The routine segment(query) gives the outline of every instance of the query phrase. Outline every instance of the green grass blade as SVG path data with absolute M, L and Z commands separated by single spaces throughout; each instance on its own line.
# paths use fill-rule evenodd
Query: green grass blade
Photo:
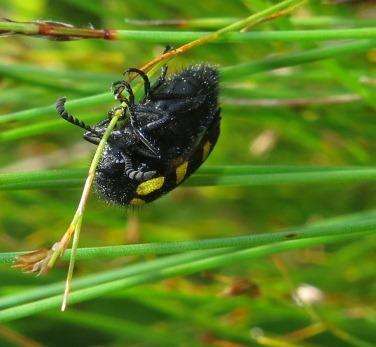
M 217 40 L 211 43 L 245 43 L 261 41 L 264 42 L 273 41 L 296 42 L 323 41 L 347 39 L 376 39 L 376 28 L 370 27 L 365 28 L 347 29 L 334 29 L 300 30 L 287 31 L 233 32 L 224 34 Z M 118 38 L 122 40 L 147 42 L 154 43 L 164 43 L 168 41 L 173 44 L 180 44 L 189 42 L 195 40 L 210 34 L 210 32 L 174 31 L 146 31 L 118 30 Z
M 276 57 L 265 58 L 264 60 L 250 63 L 242 64 L 235 66 L 226 67 L 221 70 L 221 75 L 224 81 L 240 78 L 244 78 L 252 74 L 258 73 L 288 66 L 294 66 L 330 58 L 341 56 L 344 54 L 351 54 L 364 52 L 376 47 L 376 40 L 367 40 L 363 41 L 358 41 L 334 45 L 316 49 L 309 50 L 292 54 Z
M 233 237 L 214 239 L 158 243 L 140 244 L 100 247 L 86 248 L 82 248 L 77 251 L 76 259 L 81 260 L 85 260 L 99 258 L 115 258 L 123 256 L 157 254 L 167 254 L 198 250 L 231 247 L 241 248 L 277 242 L 286 240 L 317 237 L 332 235 L 345 235 L 372 230 L 376 230 L 376 212 L 373 216 L 369 216 L 366 220 L 357 221 L 346 223 L 335 223 L 327 226 L 323 225 L 302 227 L 279 232 Z M 24 254 L 21 252 L 16 253 L 0 253 L 0 263 L 10 263 L 14 261 L 17 255 Z M 70 250 L 63 257 L 66 261 L 70 256 Z
M 208 251 L 203 252 L 191 252 L 187 254 L 180 254 L 154 260 L 151 262 L 142 262 L 126 266 L 126 267 L 105 272 L 98 273 L 79 278 L 73 280 L 72 287 L 75 290 L 85 288 L 99 283 L 103 283 L 121 278 L 143 273 L 150 271 L 156 271 L 166 267 L 181 264 L 199 259 L 201 259 Z M 55 284 L 46 285 L 41 288 L 32 289 L 21 293 L 0 298 L 0 308 L 8 307 L 14 305 L 26 302 L 48 296 L 58 294 L 63 292 L 65 286 L 65 282 L 53 283 Z M 220 254 L 224 252 L 224 250 L 214 250 L 209 251 L 211 255 L 216 254 Z M 3 260 L 7 259 L 9 260 L 13 259 L 4 254 Z
M 184 185 L 191 187 L 214 186 L 259 186 L 268 185 L 293 184 L 334 183 L 372 181 L 376 181 L 376 168 L 364 168 L 360 167 L 344 168 L 289 167 L 277 167 L 233 166 L 221 166 L 213 167 L 204 167 L 196 174 L 191 177 Z M 81 187 L 86 173 L 84 169 L 66 169 L 62 170 L 51 170 L 32 172 L 12 173 L 0 174 L 0 191 L 49 188 L 62 189 L 70 187 Z
M 162 20 L 141 20 L 128 18 L 124 19 L 125 23 L 131 26 L 162 27 L 170 27 L 189 28 L 212 29 L 217 29 L 231 24 L 241 19 L 240 18 L 232 17 L 215 17 L 211 18 L 205 18 Z M 331 27 L 340 26 L 357 27 L 376 26 L 376 21 L 371 18 L 345 18 L 329 16 L 312 16 L 310 17 L 293 17 L 289 18 L 291 24 L 302 27 L 309 27 L 313 28 L 320 27 Z
M 316 222 L 310 225 L 277 232 L 207 240 L 172 242 L 160 244 L 156 243 L 144 245 L 140 244 L 109 247 L 101 247 L 78 250 L 78 256 L 81 260 L 99 256 L 114 257 L 130 255 L 161 254 L 172 252 L 182 252 L 195 250 L 196 252 L 158 259 L 152 262 L 145 262 L 127 266 L 124 268 L 91 275 L 73 281 L 73 289 L 80 289 L 128 276 L 131 276 L 149 271 L 155 271 L 168 266 L 181 264 L 199 259 L 205 255 L 212 255 L 227 252 L 224 247 L 253 247 L 265 244 L 278 242 L 293 238 L 306 238 L 341 235 L 345 237 L 358 233 L 376 229 L 376 211 L 371 211 L 347 215 Z M 64 288 L 64 283 L 55 283 L 13 295 L 0 298 L 0 308 L 2 308 L 61 293 Z M 0 263 L 9 263 L 13 261 L 18 253 L 0 253 Z M 65 260 L 69 259 L 69 252 L 63 256 Z M 205 249 L 206 251 L 196 251 Z
M 289 241 L 242 250 L 230 250 L 227 254 L 205 257 L 202 259 L 175 266 L 167 267 L 157 271 L 148 272 L 144 274 L 140 274 L 130 277 L 102 284 L 72 292 L 70 298 L 71 304 L 90 300 L 120 289 L 131 288 L 135 286 L 177 276 L 187 275 L 222 266 L 226 266 L 243 261 L 265 257 L 270 255 L 293 250 L 310 247 L 322 244 L 327 244 L 346 240 L 347 238 L 343 236 L 327 236 L 308 239 Z M 55 296 L 2 310 L 0 313 L 0 322 L 10 321 L 39 313 L 50 309 L 59 307 L 61 303 L 61 295 Z M 356 234 L 349 237 L 350 238 L 360 236 Z
M 341 44 L 295 53 L 287 54 L 281 56 L 269 58 L 250 63 L 221 68 L 221 75 L 224 81 L 229 81 L 250 76 L 250 75 L 279 68 L 307 63 L 340 56 L 347 54 L 361 53 L 367 51 L 376 46 L 376 40 L 366 40 Z M 55 114 L 55 106 L 51 105 L 8 114 L 0 116 L 0 124 L 6 122 L 18 120 L 27 120 L 40 117 L 51 116 Z M 113 96 L 109 93 L 105 93 L 83 98 L 73 100 L 66 103 L 67 107 L 70 111 L 75 112 L 87 107 L 91 107 L 108 104 L 113 100 Z M 7 141 L 16 139 L 21 137 L 17 137 L 12 133 L 13 129 L 0 133 L 0 141 Z

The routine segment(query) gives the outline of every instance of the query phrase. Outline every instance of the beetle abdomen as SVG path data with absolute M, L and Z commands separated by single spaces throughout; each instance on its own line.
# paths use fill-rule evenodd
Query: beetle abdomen
M 130 205 L 139 206 L 153 201 L 172 190 L 182 183 L 192 174 L 196 171 L 207 158 L 216 144 L 220 131 L 220 118 L 218 117 L 212 124 L 205 134 L 197 147 L 190 157 L 185 159 L 177 158 L 176 163 L 164 171 L 160 171 L 156 173 L 155 177 L 145 181 L 139 182 L 130 179 L 117 170 L 111 171 L 101 170 L 97 171 L 95 183 L 96 183 L 96 191 L 106 202 L 123 206 Z

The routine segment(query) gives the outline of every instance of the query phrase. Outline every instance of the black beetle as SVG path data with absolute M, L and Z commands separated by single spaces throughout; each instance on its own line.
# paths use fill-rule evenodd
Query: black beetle
M 61 97 L 56 103 L 56 108 L 59 115 L 67 121 L 87 130 L 83 138 L 94 144 L 98 144 L 114 112 L 121 112 L 121 116 L 110 136 L 96 173 L 96 190 L 106 202 L 122 205 L 140 205 L 154 200 L 176 187 L 194 172 L 204 162 L 216 143 L 220 132 L 220 110 L 218 106 L 218 72 L 216 68 L 207 64 L 191 65 L 172 77 L 166 77 L 167 67 L 163 68 L 161 75 L 152 86 L 148 77 L 143 71 L 133 68 L 128 69 L 124 73 L 136 73 L 144 80 L 144 95 L 141 102 L 137 103 L 129 83 L 124 80 L 113 83 L 113 91 L 116 98 L 121 102 L 121 106 L 109 111 L 109 117 L 90 127 L 67 112 L 64 107 L 66 99 Z M 128 99 L 121 94 L 125 89 L 128 93 Z

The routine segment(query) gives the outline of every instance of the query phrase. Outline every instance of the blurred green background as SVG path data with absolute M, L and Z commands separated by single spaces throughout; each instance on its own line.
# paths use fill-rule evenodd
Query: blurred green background
M 358 240 L 281 254 L 187 277 L 176 278 L 115 293 L 73 307 L 65 314 L 54 310 L 32 317 L 0 325 L 0 346 L 166 346 L 237 346 L 256 345 L 279 346 L 371 346 L 376 340 L 374 300 L 375 280 L 374 260 L 375 237 L 363 237 Z M 375 164 L 376 134 L 375 109 L 375 52 L 339 56 L 334 59 L 254 75 L 238 83 L 225 82 L 222 93 L 222 132 L 217 146 L 205 165 L 227 164 L 343 166 L 371 166 Z M 80 245 L 86 247 L 141 242 L 188 240 L 267 232 L 323 219 L 373 209 L 376 202 L 376 184 L 367 182 L 245 187 L 180 188 L 134 214 L 126 210 L 106 205 L 93 195 L 86 211 Z M 72 99 L 104 92 L 126 67 L 141 65 L 160 53 L 168 42 L 161 44 L 125 41 L 83 40 L 61 42 L 29 37 L 0 37 L 0 115 L 52 104 L 62 95 Z M 123 1 L 43 0 L 1 0 L 0 16 L 21 21 L 42 19 L 67 22 L 79 27 L 134 29 L 123 19 L 187 19 L 207 17 L 227 17 L 242 18 L 276 2 L 263 0 L 252 1 L 134 0 Z M 52 244 L 66 230 L 81 194 L 81 189 L 43 190 L 0 192 L 0 251 L 7 252 L 34 249 Z M 46 116 L 39 119 L 1 124 L 1 132 L 44 122 L 47 126 L 39 133 L 0 142 L 0 169 L 2 173 L 60 168 L 87 168 L 94 148 L 83 141 L 79 129 L 55 121 L 54 117 Z M 279 53 L 302 51 L 329 44 L 312 42 L 299 43 L 254 41 L 240 44 L 206 44 L 169 62 L 170 72 L 192 63 L 206 61 L 223 67 L 248 62 Z M 312 0 L 291 16 L 258 25 L 256 30 L 286 30 L 337 27 L 332 25 L 315 26 L 295 19 L 325 17 L 335 18 L 345 27 L 358 26 L 361 21 L 374 19 L 375 11 L 372 1 L 348 2 L 340 4 Z M 6 265 L 0 266 L 0 293 L 4 295 L 65 278 L 66 266 L 61 264 L 47 276 L 37 278 L 19 273 Z M 112 260 L 78 261 L 75 277 L 122 266 L 142 259 L 129 257 Z M 306 104 L 292 107 L 263 105 L 262 100 L 318 100 L 339 95 L 351 96 L 353 102 Z M 93 122 L 103 117 L 111 104 L 74 113 Z M 26 67 L 64 71 L 54 78 L 22 71 Z M 293 295 L 304 291 L 315 305 L 301 305 Z M 252 100 L 257 105 L 239 105 L 241 100 Z M 319 325 L 327 319 L 332 329 Z M 236 296 L 233 288 L 244 288 Z M 285 340 L 291 333 L 296 339 Z M 82 71 L 91 73 L 83 79 Z

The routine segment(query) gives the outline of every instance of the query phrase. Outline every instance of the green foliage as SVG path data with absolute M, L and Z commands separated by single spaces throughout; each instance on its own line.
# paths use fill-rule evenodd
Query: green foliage
M 129 66 L 140 66 L 159 54 L 167 43 L 176 46 L 202 36 L 206 31 L 220 29 L 267 8 L 278 1 L 167 1 L 85 1 L 79 0 L 22 2 L 6 0 L 2 4 L 2 16 L 18 20 L 52 19 L 86 27 L 92 22 L 96 28 L 119 28 L 118 41 L 80 40 L 64 42 L 21 36 L 1 37 L 0 150 L 0 323 L 0 346 L 14 344 L 15 332 L 32 343 L 54 346 L 76 345 L 177 346 L 213 346 L 233 343 L 240 346 L 370 346 L 376 340 L 371 288 L 375 278 L 374 261 L 376 219 L 375 112 L 375 19 L 364 15 L 369 5 L 350 3 L 332 6 L 314 0 L 287 16 L 264 22 L 248 32 L 227 33 L 217 41 L 192 50 L 168 62 L 171 73 L 192 62 L 209 61 L 220 66 L 222 82 L 222 132 L 218 145 L 206 164 L 181 188 L 137 212 L 105 205 L 93 197 L 85 213 L 71 303 L 85 303 L 73 306 L 64 314 L 58 313 L 69 252 L 65 253 L 63 266 L 42 277 L 25 276 L 9 266 L 19 252 L 52 245 L 66 229 L 75 209 L 91 157 L 92 145 L 83 143 L 79 129 L 57 119 L 53 105 L 58 96 L 67 95 L 67 109 L 89 123 L 101 119 L 113 102 L 108 86 Z M 184 20 L 184 25 L 153 26 L 159 23 L 137 22 L 131 19 L 154 20 Z M 304 303 L 295 297 L 302 288 L 309 291 L 315 303 Z

